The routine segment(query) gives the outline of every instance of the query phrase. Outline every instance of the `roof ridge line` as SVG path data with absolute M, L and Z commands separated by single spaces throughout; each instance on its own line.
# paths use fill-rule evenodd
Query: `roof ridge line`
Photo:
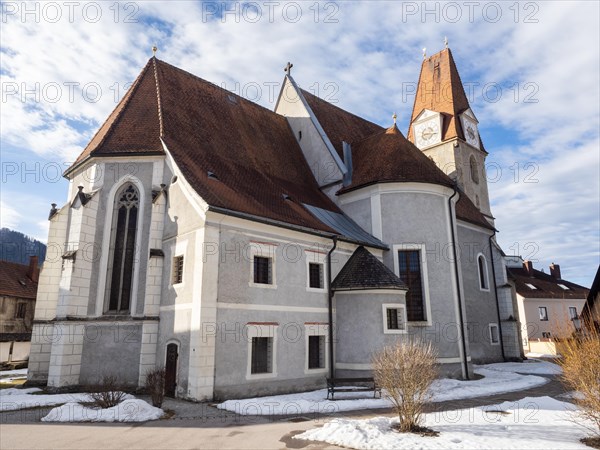
M 163 120 L 162 107 L 161 99 L 160 88 L 158 77 L 158 73 L 155 55 L 152 59 L 153 63 L 153 69 L 155 81 L 157 97 L 158 114 L 159 124 L 159 134 L 161 138 L 164 136 Z

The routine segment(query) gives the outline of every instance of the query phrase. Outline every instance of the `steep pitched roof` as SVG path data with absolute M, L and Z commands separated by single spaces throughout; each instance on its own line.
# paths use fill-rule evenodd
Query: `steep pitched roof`
M 576 299 L 584 299 L 588 296 L 589 289 L 574 283 L 561 279 L 556 279 L 550 275 L 536 269 L 532 269 L 531 273 L 524 267 L 522 268 L 507 268 L 508 275 L 514 281 L 517 293 L 526 298 L 553 298 Z M 565 285 L 568 289 L 561 288 L 559 284 Z M 535 289 L 530 288 L 527 284 L 533 285 Z
M 387 129 L 372 135 L 352 145 L 352 154 L 353 172 L 351 184 L 343 188 L 338 193 L 342 194 L 372 184 L 386 182 L 419 182 L 437 184 L 453 188 L 454 182 L 445 174 L 426 156 L 415 146 L 404 137 L 395 125 Z
M 38 283 L 31 280 L 28 275 L 30 270 L 29 266 L 0 260 L 0 295 L 5 296 L 9 296 L 27 299 L 35 299 L 36 297 Z
M 450 49 L 446 48 L 424 60 L 421 67 L 418 85 L 411 117 L 411 125 L 422 111 L 426 109 L 439 112 L 443 115 L 442 142 L 457 137 L 464 140 L 465 136 L 460 122 L 459 115 L 470 107 L 464 88 Z M 408 139 L 414 142 L 412 126 L 409 126 Z
M 459 199 L 456 204 L 455 209 L 457 218 L 473 224 L 478 225 L 491 230 L 495 230 L 495 229 L 476 206 L 469 198 L 466 194 L 461 191 Z
M 332 283 L 332 289 L 336 291 L 353 290 L 378 289 L 391 289 L 406 290 L 408 289 L 402 280 L 398 277 L 378 259 L 362 246 L 359 246 L 355 251 Z
M 92 156 L 125 156 L 131 154 L 165 154 L 160 140 L 161 125 L 159 105 L 159 99 L 155 74 L 155 59 L 150 59 L 137 78 L 113 111 L 76 160 L 72 168 Z
M 158 59 L 152 57 L 133 85 L 78 159 L 73 167 L 92 156 L 162 153 L 162 139 L 185 178 L 213 210 L 236 213 L 334 235 L 339 233 L 319 220 L 302 205 L 306 204 L 338 213 L 342 213 L 330 199 L 320 191 L 286 118 L 202 79 Z
M 382 131 L 382 127 L 342 109 L 306 91 L 301 89 L 302 94 L 335 148 L 339 156 L 343 159 L 343 154 L 342 141 L 353 143 L 373 134 Z

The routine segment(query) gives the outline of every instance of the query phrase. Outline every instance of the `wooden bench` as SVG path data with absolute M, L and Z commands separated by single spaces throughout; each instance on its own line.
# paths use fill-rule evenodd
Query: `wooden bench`
M 327 390 L 328 388 L 327 400 L 331 395 L 331 400 L 335 400 L 334 395 L 337 392 L 358 392 L 373 391 L 373 398 L 376 398 L 377 393 L 381 399 L 381 388 L 376 385 L 374 378 L 327 378 Z

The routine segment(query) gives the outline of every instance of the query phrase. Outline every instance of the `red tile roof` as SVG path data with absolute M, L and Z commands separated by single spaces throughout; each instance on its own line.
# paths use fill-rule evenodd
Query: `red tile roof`
M 387 129 L 372 135 L 352 145 L 352 158 L 353 168 L 352 183 L 340 190 L 340 194 L 345 193 L 372 184 L 384 182 L 418 182 L 438 184 L 450 187 L 454 187 L 454 182 L 445 174 L 426 156 L 415 146 L 405 138 L 395 125 Z
M 442 142 L 457 137 L 464 140 L 465 138 L 460 121 L 459 115 L 470 107 L 464 88 L 450 49 L 447 48 L 431 56 L 423 61 L 411 117 L 411 125 L 424 109 L 443 113 Z M 412 126 L 410 125 L 407 138 L 414 143 Z
M 302 94 L 335 148 L 343 162 L 343 154 L 342 141 L 349 143 L 353 143 L 361 140 L 373 134 L 384 131 L 384 128 L 340 108 L 304 90 L 300 90 Z
M 29 270 L 29 266 L 6 261 L 0 261 L 0 295 L 29 299 L 35 299 L 36 297 L 38 283 L 31 280 L 28 276 Z
M 524 268 L 509 268 L 507 271 L 510 278 L 514 281 L 517 293 L 526 298 L 553 298 L 576 299 L 584 299 L 588 296 L 589 289 L 566 280 L 557 279 L 539 270 L 532 269 L 532 275 Z M 569 288 L 567 291 L 558 285 L 562 284 Z M 533 285 L 537 289 L 532 289 L 526 285 L 529 284 Z

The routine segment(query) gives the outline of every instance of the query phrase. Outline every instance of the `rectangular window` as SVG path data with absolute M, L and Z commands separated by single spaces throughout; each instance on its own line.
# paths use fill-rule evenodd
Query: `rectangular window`
M 253 337 L 252 340 L 251 374 L 272 373 L 272 348 L 273 338 L 265 337 Z
M 401 310 L 396 308 L 389 308 L 386 310 L 387 318 L 387 328 L 391 330 L 399 330 L 403 328 L 402 323 Z
M 15 314 L 15 318 L 20 319 L 24 319 L 26 315 L 26 303 L 18 303 L 16 307 Z
M 181 256 L 177 256 L 173 258 L 173 271 L 172 284 L 178 284 L 182 283 L 183 279 L 183 270 L 184 258 L 182 254 Z
M 490 334 L 490 342 L 493 344 L 499 344 L 499 328 L 498 326 L 494 324 L 490 324 L 489 328 Z
M 323 264 L 317 263 L 309 263 L 309 288 L 324 289 Z
M 254 283 L 261 284 L 272 284 L 272 259 L 267 257 L 254 256 Z
M 549 332 L 542 332 L 542 338 L 545 338 L 550 339 L 551 337 L 551 333 Z
M 308 336 L 308 368 L 311 369 L 325 368 L 325 336 L 314 335 L 316 336 Z
M 539 315 L 540 321 L 548 321 L 548 315 L 547 308 L 545 307 L 539 307 Z
M 408 287 L 408 291 L 406 295 L 406 299 L 407 317 L 408 321 L 426 321 L 421 269 L 421 260 L 419 250 L 399 250 L 399 277 Z
M 571 320 L 577 319 L 578 318 L 577 309 L 576 307 L 569 307 L 569 316 Z

